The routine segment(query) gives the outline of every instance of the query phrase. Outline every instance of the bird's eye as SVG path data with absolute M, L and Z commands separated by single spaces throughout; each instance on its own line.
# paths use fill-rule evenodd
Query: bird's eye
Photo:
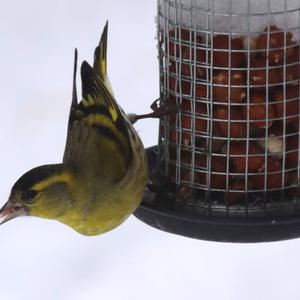
M 22 201 L 23 201 L 27 203 L 31 203 L 33 199 L 34 199 L 37 194 L 37 191 L 35 190 L 30 190 L 23 192 L 22 197 Z

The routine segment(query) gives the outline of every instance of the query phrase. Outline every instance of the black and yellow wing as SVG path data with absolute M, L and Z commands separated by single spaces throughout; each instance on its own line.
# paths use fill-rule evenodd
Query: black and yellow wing
M 132 157 L 132 150 L 130 140 L 130 131 L 131 127 L 125 115 L 117 103 L 105 81 L 106 75 L 106 71 L 107 25 L 106 25 L 99 44 L 95 51 L 94 67 L 91 67 L 85 60 L 82 64 L 81 68 L 82 90 L 82 99 L 79 104 L 77 100 L 76 81 L 77 50 L 75 56 L 73 80 L 73 88 L 72 103 L 70 112 L 67 142 L 64 156 L 63 163 L 71 164 L 85 170 L 89 173 L 97 174 L 101 175 L 106 174 L 111 179 L 117 179 L 123 176 L 127 169 Z

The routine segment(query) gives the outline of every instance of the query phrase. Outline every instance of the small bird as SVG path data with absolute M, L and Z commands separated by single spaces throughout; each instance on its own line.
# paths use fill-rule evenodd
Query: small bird
M 65 224 L 84 235 L 98 235 L 113 229 L 125 221 L 135 210 L 141 202 L 148 179 L 148 165 L 145 149 L 139 137 L 132 124 L 138 117 L 129 118 L 117 103 L 107 76 L 107 43 L 108 23 L 106 23 L 98 46 L 95 50 L 93 68 L 85 60 L 81 67 L 82 89 L 82 101 L 78 103 L 76 87 L 77 53 L 75 48 L 72 103 L 70 111 L 66 147 L 62 163 L 39 166 L 29 171 L 19 178 L 12 188 L 9 199 L 0 211 L 0 224 L 19 216 L 34 216 L 56 220 Z

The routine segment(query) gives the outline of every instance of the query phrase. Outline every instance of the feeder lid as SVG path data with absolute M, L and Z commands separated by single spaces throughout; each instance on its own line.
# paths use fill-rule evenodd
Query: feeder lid
M 276 216 L 271 215 L 259 217 L 246 216 L 242 217 L 224 216 L 215 216 L 203 215 L 196 213 L 186 203 L 186 209 L 177 209 L 173 206 L 166 205 L 170 200 L 164 198 L 163 194 L 154 192 L 147 190 L 141 204 L 134 214 L 137 218 L 151 226 L 164 231 L 189 237 L 199 239 L 212 241 L 249 243 L 260 242 L 267 242 L 291 239 L 300 237 L 300 215 L 295 213 L 290 213 L 290 215 Z M 150 175 L 153 176 L 157 155 L 157 147 L 147 148 L 147 152 L 149 163 Z

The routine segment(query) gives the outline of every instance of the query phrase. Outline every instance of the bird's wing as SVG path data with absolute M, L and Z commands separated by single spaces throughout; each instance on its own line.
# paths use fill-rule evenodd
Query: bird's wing
M 76 85 L 76 81 L 77 67 L 78 53 L 77 49 L 75 49 L 74 56 L 73 77 L 73 80 L 72 85 L 73 83 L 72 90 L 72 99 L 69 116 L 69 123 L 70 125 L 70 121 L 71 117 L 75 111 L 78 104 L 77 91 Z
M 106 70 L 106 62 L 99 62 L 103 59 L 106 59 L 106 55 L 95 55 L 95 56 L 94 68 L 84 61 L 81 68 L 82 88 L 82 101 L 77 105 L 75 78 L 73 81 L 73 97 L 69 120 L 69 124 L 67 142 L 63 162 L 74 165 L 80 168 L 86 169 L 89 173 L 94 172 L 100 176 L 104 174 L 111 179 L 116 179 L 124 175 L 132 158 L 132 151 L 129 134 L 130 134 L 130 125 L 121 109 L 107 87 L 103 79 L 104 70 Z M 99 46 L 97 48 L 100 53 L 103 51 L 101 45 L 103 40 L 101 39 Z M 76 76 L 76 63 L 74 63 L 74 79 Z M 99 68 L 95 66 L 103 66 L 103 68 Z M 106 39 L 105 34 L 101 36 Z

